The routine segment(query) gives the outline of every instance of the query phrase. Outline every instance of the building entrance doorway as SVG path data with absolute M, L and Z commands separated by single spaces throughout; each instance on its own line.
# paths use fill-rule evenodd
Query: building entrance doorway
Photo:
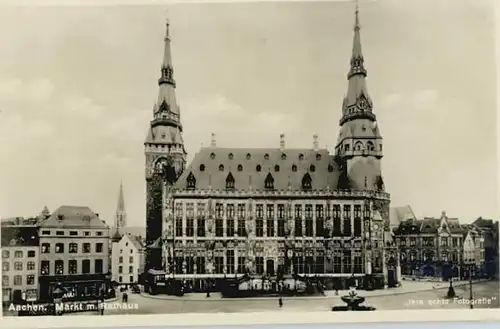
M 274 270 L 274 260 L 272 259 L 268 259 L 266 263 L 266 273 L 269 275 L 273 276 L 275 271 Z

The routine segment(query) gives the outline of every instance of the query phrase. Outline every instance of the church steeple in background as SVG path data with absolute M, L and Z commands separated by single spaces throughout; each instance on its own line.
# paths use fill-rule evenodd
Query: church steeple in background
M 123 184 L 124 183 L 120 182 L 119 196 L 115 218 L 115 226 L 117 229 L 122 228 L 126 226 L 126 219 L 127 215 L 126 214 L 124 196 L 123 188 Z

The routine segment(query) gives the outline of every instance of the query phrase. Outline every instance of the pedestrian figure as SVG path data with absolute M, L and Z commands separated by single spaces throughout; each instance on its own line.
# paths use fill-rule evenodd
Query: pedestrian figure
M 279 304 L 280 309 L 283 305 L 283 302 L 282 297 L 280 297 L 278 302 Z
M 122 301 L 123 303 L 127 303 L 128 299 L 128 295 L 127 292 L 124 292 L 122 296 Z

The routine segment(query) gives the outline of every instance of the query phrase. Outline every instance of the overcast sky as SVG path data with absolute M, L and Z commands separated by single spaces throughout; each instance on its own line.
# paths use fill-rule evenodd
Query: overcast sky
M 123 180 L 129 225 L 145 225 L 145 191 L 143 146 L 157 93 L 167 8 L 171 23 L 173 55 L 185 142 L 191 159 L 200 146 L 210 144 L 210 132 L 216 133 L 218 147 L 279 147 L 279 133 L 285 132 L 287 147 L 312 147 L 314 133 L 318 133 L 321 145 L 332 147 L 336 140 L 352 45 L 353 3 L 296 3 L 192 4 L 170 6 L 56 7 L 4 7 L 0 14 L 0 217 L 36 215 L 46 204 L 51 210 L 63 204 L 88 205 L 111 224 L 116 210 L 119 184 Z M 493 218 L 496 214 L 496 147 L 494 23 L 491 2 L 484 0 L 381 0 L 362 4 L 360 13 L 362 42 L 368 76 L 368 89 L 373 100 L 384 142 L 383 169 L 387 191 L 392 195 L 392 206 L 410 204 L 417 216 L 439 216 L 442 210 L 468 223 L 480 216 Z

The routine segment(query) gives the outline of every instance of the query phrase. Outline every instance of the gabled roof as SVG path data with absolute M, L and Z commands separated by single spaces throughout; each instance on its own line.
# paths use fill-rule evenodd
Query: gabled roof
M 65 205 L 60 207 L 52 213 L 50 217 L 40 223 L 40 227 L 45 228 L 78 228 L 101 229 L 109 229 L 109 226 L 102 220 L 89 207 L 83 206 L 69 206 Z
M 265 190 L 265 180 L 268 174 L 271 174 L 274 180 L 274 189 L 279 190 L 293 189 L 291 190 L 302 190 L 302 179 L 308 172 L 312 179 L 312 190 L 337 189 L 339 171 L 333 157 L 329 155 L 328 150 L 324 149 L 315 150 L 311 149 L 278 149 L 226 148 L 210 147 L 201 149 L 195 156 L 191 163 L 178 180 L 175 187 L 181 189 L 187 189 L 188 176 L 192 173 L 196 181 L 196 189 L 209 189 L 222 190 L 226 189 L 226 178 L 230 172 L 235 181 L 235 190 L 246 190 L 250 189 Z M 261 170 L 256 169 L 259 165 Z

